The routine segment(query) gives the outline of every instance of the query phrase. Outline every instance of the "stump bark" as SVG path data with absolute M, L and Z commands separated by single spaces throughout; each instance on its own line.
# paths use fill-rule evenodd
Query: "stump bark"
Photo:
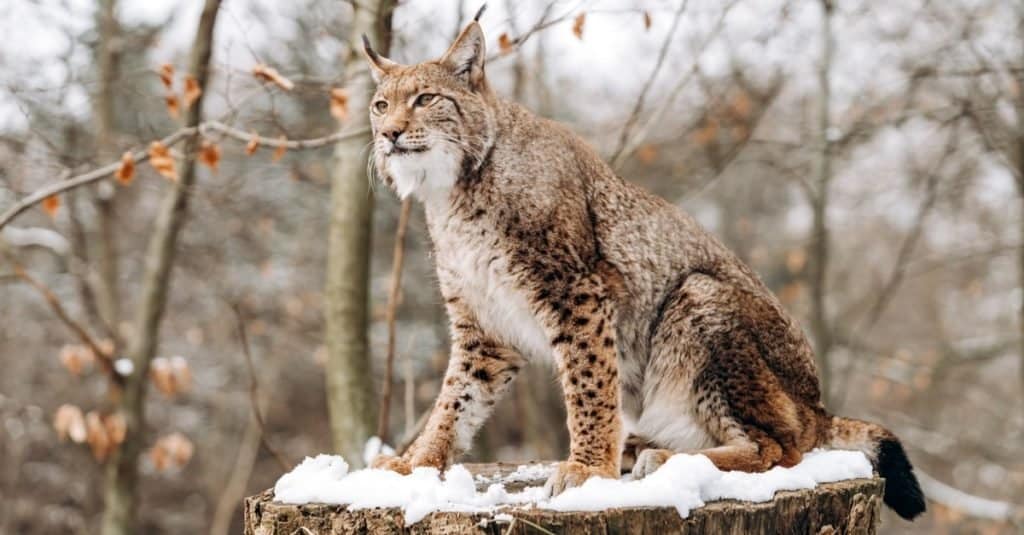
M 634 508 L 614 509 L 598 512 L 560 512 L 534 508 L 506 507 L 491 513 L 434 512 L 414 525 L 405 526 L 402 511 L 398 509 L 372 509 L 348 511 L 345 506 L 320 504 L 292 505 L 274 503 L 272 489 L 245 499 L 245 535 L 419 534 L 424 535 L 449 534 L 603 534 L 656 535 L 670 534 L 717 535 L 749 535 L 758 534 L 869 535 L 875 533 L 879 522 L 884 480 L 875 478 L 850 480 L 820 485 L 814 489 L 778 492 L 771 502 L 756 503 L 721 500 L 693 510 L 687 518 L 681 518 L 674 508 Z M 471 473 L 487 476 L 487 482 L 477 484 L 484 490 L 488 484 L 506 477 L 516 469 L 516 463 L 466 464 Z M 543 485 L 543 481 L 505 481 L 505 487 L 511 492 L 527 486 Z

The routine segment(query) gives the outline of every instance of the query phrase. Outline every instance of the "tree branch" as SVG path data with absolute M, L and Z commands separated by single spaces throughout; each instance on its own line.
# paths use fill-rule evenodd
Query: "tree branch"
M 379 415 L 378 420 L 377 435 L 385 444 L 388 440 L 388 430 L 396 338 L 396 319 L 401 283 L 401 277 L 404 258 L 404 246 L 406 233 L 411 207 L 411 198 L 402 200 L 401 210 L 396 230 L 396 234 L 393 252 L 393 260 L 386 316 L 387 330 L 387 344 L 385 369 L 381 394 Z
M 259 429 L 259 439 L 264 448 L 271 453 L 283 471 L 290 471 L 291 465 L 269 442 L 266 437 L 265 422 L 259 404 L 259 389 L 256 371 L 254 366 L 247 334 L 244 323 L 244 319 L 239 305 L 232 303 L 231 307 L 235 317 L 237 332 L 246 361 L 247 367 L 250 377 L 250 400 L 252 412 Z
M 110 355 L 100 348 L 98 343 L 88 332 L 83 325 L 72 318 L 55 294 L 45 285 L 33 277 L 24 269 L 22 265 L 13 259 L 10 259 L 14 267 L 14 272 L 16 276 L 37 290 L 60 320 L 94 353 L 96 359 L 100 366 L 116 386 L 120 387 L 124 381 L 124 377 L 116 371 L 113 361 Z
M 292 150 L 306 150 L 330 146 L 338 141 L 366 134 L 367 130 L 343 130 L 324 137 L 300 140 L 285 140 L 270 138 L 252 134 L 217 121 L 207 121 L 191 127 L 185 127 L 161 139 L 160 144 L 170 147 L 199 133 L 217 132 L 241 142 L 247 143 L 255 139 L 260 146 L 264 146 Z M 117 161 L 89 172 L 72 177 L 64 181 L 53 183 L 34 192 L 17 202 L 0 215 L 0 230 L 21 213 L 51 196 L 99 181 L 115 173 L 121 165 L 121 161 Z M 137 151 L 132 154 L 134 162 L 138 164 L 149 160 L 148 151 Z
M 688 4 L 688 0 L 683 0 L 676 11 L 672 24 L 663 42 L 658 54 L 655 65 L 645 82 L 630 114 L 621 131 L 617 145 L 610 158 L 612 168 L 618 167 L 623 152 L 626 147 L 629 136 L 642 111 L 653 83 L 660 73 L 677 30 Z

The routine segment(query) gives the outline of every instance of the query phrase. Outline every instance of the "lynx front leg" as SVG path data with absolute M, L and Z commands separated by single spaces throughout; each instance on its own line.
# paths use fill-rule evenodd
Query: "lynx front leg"
M 546 330 L 552 334 L 552 344 L 566 404 L 570 437 L 570 454 L 568 460 L 560 464 L 546 486 L 552 494 L 557 494 L 568 488 L 580 485 L 591 476 L 617 478 L 619 474 L 622 425 L 621 421 L 617 358 L 611 304 L 602 280 L 596 276 L 589 276 L 555 295 L 548 295 L 546 301 L 551 313 L 547 315 Z
M 448 298 L 448 309 L 452 325 L 452 352 L 441 390 L 422 433 L 401 457 L 379 455 L 372 463 L 372 467 L 389 469 L 402 473 L 408 473 L 415 467 L 426 466 L 444 469 L 457 454 L 469 449 L 474 434 L 490 414 L 495 404 L 505 392 L 523 364 L 523 359 L 518 353 L 494 340 L 481 330 L 470 311 L 457 297 Z

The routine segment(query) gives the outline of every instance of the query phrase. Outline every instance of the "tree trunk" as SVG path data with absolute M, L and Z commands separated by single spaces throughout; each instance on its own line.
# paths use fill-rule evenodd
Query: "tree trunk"
M 145 400 L 149 366 L 158 345 L 160 323 L 164 313 L 178 235 L 186 220 L 188 196 L 196 178 L 195 159 L 188 157 L 196 152 L 197 140 L 194 136 L 186 142 L 179 180 L 171 185 L 159 209 L 147 251 L 146 264 L 131 342 L 127 354 L 134 364 L 134 372 L 125 379 L 124 388 L 120 394 L 119 409 L 126 421 L 126 432 L 124 441 L 107 462 L 104 494 L 105 508 L 102 520 L 102 534 L 107 535 L 127 535 L 137 531 L 133 528 L 137 499 L 138 457 L 145 447 Z M 200 124 L 203 96 L 207 93 L 208 67 L 212 51 L 214 23 L 220 6 L 220 0 L 206 0 L 199 23 L 189 62 L 189 72 L 193 74 L 204 91 L 189 110 L 186 125 L 193 126 Z
M 325 296 L 326 345 L 328 354 L 325 372 L 330 427 L 335 451 L 357 463 L 361 462 L 363 445 L 374 431 L 375 418 L 367 332 L 368 324 L 368 290 L 371 249 L 373 199 L 369 185 L 365 151 L 370 137 L 366 135 L 347 139 L 337 145 L 332 176 L 332 193 Z M 373 84 L 362 53 L 361 34 L 368 34 L 379 53 L 388 54 L 394 0 L 353 2 L 353 19 L 348 57 L 345 64 L 348 82 L 346 87 L 353 113 L 346 128 L 354 130 L 369 128 L 368 103 L 373 91 Z
M 116 156 L 114 137 L 115 133 L 114 90 L 118 81 L 122 44 L 121 30 L 116 15 L 117 0 L 101 0 L 99 5 L 98 22 L 100 41 L 96 51 L 98 68 L 97 91 L 95 98 L 95 115 L 97 146 L 97 155 L 101 161 L 112 161 Z M 120 320 L 120 303 L 115 205 L 118 191 L 108 179 L 98 182 L 96 189 L 96 205 L 99 230 L 96 255 L 99 265 L 98 305 L 103 324 L 115 334 Z
M 831 0 L 821 0 L 823 13 L 821 38 L 822 56 L 818 71 L 818 78 L 820 94 L 818 101 L 818 154 L 816 174 L 816 189 L 811 200 L 813 216 L 811 282 L 812 306 L 812 332 L 821 382 L 823 400 L 827 406 L 831 406 L 831 369 L 830 356 L 832 348 L 832 339 L 827 313 L 826 299 L 827 291 L 827 275 L 829 259 L 829 234 L 827 222 L 828 193 L 832 176 L 831 143 L 829 139 L 831 94 L 830 87 L 830 75 L 833 52 L 832 23 L 833 5 Z
M 717 501 L 691 511 L 687 518 L 681 518 L 674 508 L 626 508 L 595 512 L 559 512 L 533 508 L 506 508 L 500 511 L 481 513 L 435 512 L 412 526 L 406 526 L 400 509 L 367 509 L 351 511 L 342 506 L 309 504 L 300 506 L 274 503 L 272 489 L 245 500 L 245 535 L 290 535 L 296 533 L 338 534 L 361 533 L 388 534 L 522 534 L 553 533 L 566 534 L 621 533 L 635 535 L 689 534 L 712 535 L 740 533 L 750 535 L 780 533 L 818 535 L 850 534 L 869 535 L 875 533 L 880 519 L 881 499 L 884 481 L 876 478 L 852 480 L 820 485 L 813 489 L 778 493 L 772 501 L 761 503 Z M 506 475 L 515 470 L 516 464 L 496 464 L 466 465 L 471 473 L 489 476 L 484 483 L 477 479 L 481 492 L 496 474 Z M 506 483 L 506 490 L 515 491 L 526 485 L 541 485 L 544 481 L 530 481 L 517 484 Z M 500 512 L 512 517 L 494 518 Z

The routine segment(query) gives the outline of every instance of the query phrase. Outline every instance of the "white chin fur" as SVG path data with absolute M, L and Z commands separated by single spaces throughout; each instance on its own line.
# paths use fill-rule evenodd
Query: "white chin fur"
M 386 163 L 389 175 L 393 180 L 398 195 L 403 199 L 413 193 L 423 201 L 449 191 L 457 179 L 460 162 L 459 154 L 447 147 L 436 146 L 427 151 L 402 154 L 393 154 L 388 157 Z

